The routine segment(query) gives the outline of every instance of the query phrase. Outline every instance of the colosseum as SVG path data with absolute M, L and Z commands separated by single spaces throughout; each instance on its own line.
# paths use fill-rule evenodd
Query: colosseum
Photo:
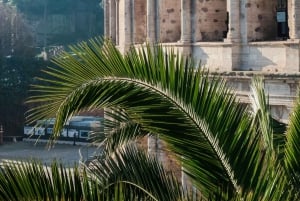
M 105 18 L 105 36 L 110 38 L 122 52 L 126 52 L 130 46 L 143 44 L 147 42 L 154 43 L 160 43 L 165 47 L 172 47 L 181 54 L 189 56 L 201 63 L 202 67 L 207 69 L 211 72 L 217 73 L 223 76 L 235 87 L 242 101 L 248 103 L 249 83 L 254 74 L 262 74 L 265 78 L 265 88 L 269 95 L 274 117 L 284 122 L 288 117 L 289 111 L 292 106 L 300 80 L 300 1 L 294 0 L 175 0 L 104 0 Z
M 300 22 L 300 2 L 295 0 L 243 0 L 239 1 L 233 0 L 124 0 L 112 0 L 105 3 L 105 34 L 111 38 L 122 50 L 126 50 L 131 44 L 141 44 L 145 42 L 160 42 L 167 46 L 172 46 L 178 48 L 182 53 L 190 55 L 197 60 L 201 60 L 203 65 L 215 70 L 229 71 L 233 70 L 287 72 L 298 72 L 300 67 L 299 56 Z

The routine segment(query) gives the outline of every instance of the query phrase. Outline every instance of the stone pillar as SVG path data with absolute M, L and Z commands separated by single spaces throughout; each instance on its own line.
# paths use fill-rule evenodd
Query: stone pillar
M 119 26 L 119 47 L 121 52 L 124 53 L 128 50 L 132 43 L 132 39 L 133 21 L 134 20 L 133 17 L 132 8 L 133 4 L 132 0 L 121 0 L 123 1 L 119 1 L 119 22 L 118 20 Z
M 115 41 L 116 45 L 119 45 L 119 37 L 120 33 L 119 24 L 119 0 L 112 0 L 110 1 L 115 1 Z
M 291 43 L 290 44 L 286 46 L 286 62 L 284 71 L 290 73 L 296 73 L 300 71 L 300 57 L 299 42 L 299 38 L 294 39 L 296 38 L 290 40 Z
M 192 13 L 192 1 L 194 0 L 181 0 L 181 32 L 180 41 L 179 41 L 182 45 L 183 46 L 179 48 L 180 51 L 183 56 L 188 56 L 188 57 L 192 56 Z
M 225 40 L 229 42 L 239 42 L 241 41 L 240 26 L 240 1 L 236 0 L 227 0 L 227 10 L 229 18 L 228 25 L 228 30 L 227 37 Z
M 110 37 L 109 33 L 110 19 L 110 4 L 108 0 L 104 0 L 104 35 L 106 38 Z
M 116 2 L 114 0 L 110 0 L 112 1 L 109 1 L 109 37 L 112 41 L 113 42 L 115 43 L 116 41 L 116 20 L 117 18 L 116 13 L 117 15 L 116 6 Z
M 300 1 L 298 0 L 288 0 L 288 19 L 289 33 L 290 39 L 300 39 Z
M 156 42 L 156 26 L 157 28 L 156 21 L 156 15 L 157 11 L 156 7 L 157 5 L 156 0 L 147 0 L 147 42 L 152 43 Z
M 191 21 L 192 23 L 192 0 L 181 0 L 181 40 L 180 38 L 181 43 L 191 43 L 192 41 L 192 26 Z

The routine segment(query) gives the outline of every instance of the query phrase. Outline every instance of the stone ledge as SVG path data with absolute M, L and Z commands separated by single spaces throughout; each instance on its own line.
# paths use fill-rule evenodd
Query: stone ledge
M 278 79 L 282 78 L 283 79 L 288 78 L 299 79 L 300 81 L 300 72 L 298 73 L 274 73 L 259 71 L 223 71 L 218 72 L 214 71 L 215 72 L 211 72 L 208 74 L 215 75 L 229 77 L 239 77 L 250 78 L 256 76 L 262 76 L 268 78 L 274 78 Z
M 269 104 L 273 106 L 291 105 L 293 105 L 294 102 L 297 97 L 293 95 L 283 95 L 271 94 L 270 92 L 269 97 Z M 252 93 L 248 91 L 245 91 L 237 90 L 235 91 L 237 96 L 242 103 L 250 103 L 250 97 Z
M 261 41 L 249 42 L 248 45 L 253 46 L 278 46 L 293 45 L 299 45 L 299 40 L 283 40 L 281 41 Z

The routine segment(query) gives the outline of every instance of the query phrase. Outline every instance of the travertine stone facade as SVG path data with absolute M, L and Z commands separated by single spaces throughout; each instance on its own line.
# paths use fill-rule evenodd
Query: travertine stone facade
M 201 1 L 192 1 L 193 5 L 193 18 L 195 19 L 193 23 L 194 40 L 195 42 L 206 41 L 222 41 L 226 37 L 227 31 L 227 25 L 228 21 L 227 17 L 226 0 L 219 0 L 207 1 L 203 0 Z
M 159 42 L 163 43 L 176 42 L 180 40 L 181 32 L 180 33 L 181 27 L 181 16 L 180 14 L 181 6 L 180 2 L 174 4 L 174 0 L 160 0 L 158 1 L 159 11 Z
M 269 104 L 270 102 L 272 116 L 279 121 L 287 123 L 289 116 L 291 108 L 294 106 L 294 102 L 297 95 L 297 91 L 300 85 L 300 73 L 291 74 L 279 73 L 257 72 L 253 71 L 251 72 L 239 71 L 237 72 L 226 72 L 220 73 L 214 72 L 226 79 L 229 85 L 236 91 L 239 98 L 241 102 L 246 103 L 250 102 L 249 98 L 251 94 L 250 89 L 250 84 L 254 76 L 263 76 L 265 89 L 269 97 Z
M 146 18 L 146 34 L 147 42 L 154 43 L 156 40 L 157 42 L 157 23 L 156 23 L 158 19 L 158 13 L 157 4 L 156 0 L 147 0 L 146 5 L 147 3 Z
M 145 0 L 136 0 L 134 3 L 134 18 L 135 20 L 133 21 L 134 25 L 134 31 L 133 35 L 134 39 L 134 44 L 140 44 L 146 41 L 147 35 L 147 25 L 146 27 L 147 21 L 147 5 Z
M 118 23 L 117 27 L 118 37 L 119 39 L 117 40 L 121 50 L 123 52 L 127 51 L 129 47 L 133 44 L 133 25 L 134 23 L 133 18 L 133 1 L 131 0 L 116 0 L 118 6 L 117 14 L 118 12 Z
M 109 33 L 108 33 L 110 38 L 114 41 L 116 42 L 116 38 L 117 34 L 116 36 L 117 21 L 115 19 L 117 18 L 116 14 L 117 14 L 116 10 L 116 6 L 118 2 L 112 1 L 108 2 L 110 3 L 106 3 L 109 4 L 108 8 L 108 12 L 110 16 L 108 23 L 109 22 L 108 30 L 109 28 Z M 105 33 L 107 32 L 106 30 Z
M 193 6 L 191 2 L 192 2 L 191 0 L 187 0 L 185 1 L 181 1 L 181 22 L 183 22 L 181 28 L 181 43 L 191 43 L 193 39 L 192 38 L 192 14 Z
M 128 50 L 129 46 L 135 44 L 143 44 L 146 42 L 159 42 L 177 48 L 182 54 L 191 56 L 208 68 L 212 71 L 251 70 L 256 71 L 289 72 L 299 72 L 300 68 L 299 50 L 300 48 L 300 1 L 293 0 L 184 0 L 107 0 L 104 2 L 105 14 L 105 30 L 106 36 L 110 37 L 119 47 L 123 51 Z M 218 52 L 217 57 L 215 52 Z
M 289 34 L 291 39 L 300 39 L 300 1 L 296 0 L 289 0 L 288 2 L 288 6 L 289 16 L 288 25 L 290 30 L 290 34 Z
M 248 41 L 254 41 L 271 40 L 275 40 L 277 36 L 277 22 L 273 19 L 276 19 L 276 14 L 277 0 L 270 0 L 266 1 L 258 0 L 250 0 L 246 3 L 245 7 L 247 8 L 247 13 L 248 25 L 247 23 L 248 31 Z
M 110 19 L 110 11 L 109 13 L 110 7 L 109 8 L 110 3 L 107 1 L 105 1 L 103 5 L 104 9 L 104 18 L 106 19 Z M 105 28 L 104 29 L 104 34 L 105 36 L 109 36 L 109 24 L 110 24 L 109 20 L 105 20 L 104 23 Z
M 226 4 L 228 15 L 228 30 L 227 37 L 225 40 L 225 41 L 236 42 L 240 42 L 241 40 L 241 28 L 240 23 L 241 19 L 241 15 L 242 9 L 241 12 L 237 12 L 235 11 L 240 10 L 241 1 L 227 1 Z M 244 20 L 246 16 L 244 12 L 242 17 Z

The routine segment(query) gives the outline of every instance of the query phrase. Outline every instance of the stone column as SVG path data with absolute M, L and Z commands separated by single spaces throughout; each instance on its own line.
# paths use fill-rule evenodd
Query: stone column
M 240 26 L 240 1 L 238 0 L 227 0 L 227 10 L 229 17 L 228 26 L 228 30 L 227 37 L 225 40 L 229 42 L 239 42 L 241 41 Z
M 132 39 L 133 21 L 134 20 L 133 17 L 132 9 L 133 3 L 132 5 L 132 0 L 121 0 L 123 1 L 119 1 L 119 47 L 121 52 L 124 53 L 128 50 L 132 43 Z
M 116 2 L 114 0 L 110 0 L 109 3 L 109 37 L 115 44 L 116 40 L 116 20 L 117 18 L 116 13 L 117 15 L 116 6 Z
M 110 5 L 108 0 L 104 0 L 104 35 L 106 38 L 110 37 L 109 33 L 110 19 Z
M 192 26 L 191 21 L 192 23 L 192 0 L 181 0 L 181 40 L 180 38 L 181 43 L 191 43 L 192 41 Z
M 119 45 L 119 37 L 120 33 L 119 24 L 119 0 L 112 0 L 110 1 L 115 1 L 115 32 L 116 30 L 115 35 L 115 41 L 116 45 Z
M 288 0 L 288 19 L 289 33 L 290 39 L 300 39 L 300 1 L 298 0 Z
M 156 42 L 156 11 L 157 13 L 156 4 L 157 6 L 156 0 L 147 0 L 147 42 L 152 43 Z
M 290 43 L 286 48 L 286 60 L 285 71 L 294 73 L 300 71 L 300 59 L 299 57 L 300 53 L 299 49 L 300 37 L 300 1 L 298 0 L 288 0 L 288 20 L 289 34 L 290 40 L 289 38 Z

